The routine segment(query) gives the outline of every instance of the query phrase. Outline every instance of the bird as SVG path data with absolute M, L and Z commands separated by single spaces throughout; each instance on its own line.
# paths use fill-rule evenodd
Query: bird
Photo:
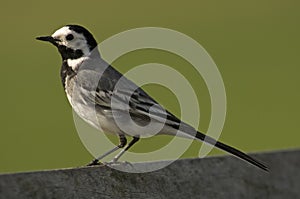
M 263 170 L 268 171 L 268 167 L 266 165 L 243 152 L 233 147 L 223 143 L 197 130 L 190 125 L 182 121 L 169 111 L 164 109 L 160 104 L 132 81 L 127 78 L 102 58 L 100 52 L 97 47 L 98 44 L 91 32 L 81 25 L 66 25 L 56 30 L 51 36 L 44 36 L 36 37 L 37 40 L 48 42 L 54 45 L 58 50 L 61 56 L 62 62 L 60 73 L 62 85 L 66 94 L 67 98 L 73 109 L 84 121 L 100 131 L 113 134 L 119 137 L 119 144 L 112 149 L 91 161 L 87 166 L 91 166 L 100 164 L 100 160 L 118 150 L 122 150 L 113 158 L 112 162 L 117 162 L 119 158 L 143 137 L 151 135 L 151 128 L 141 132 L 142 127 L 150 123 L 161 128 L 155 135 L 164 135 L 179 136 L 204 142 L 211 145 L 251 164 Z M 132 137 L 132 140 L 127 144 L 127 137 Z

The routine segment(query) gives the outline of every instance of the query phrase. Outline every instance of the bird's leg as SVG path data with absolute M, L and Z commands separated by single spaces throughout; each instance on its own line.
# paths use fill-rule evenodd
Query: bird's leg
M 133 137 L 133 138 L 129 144 L 116 155 L 112 161 L 113 162 L 117 162 L 122 155 L 137 142 L 140 138 L 138 137 Z
M 108 151 L 97 158 L 95 159 L 86 166 L 100 165 L 99 164 L 99 160 L 100 160 L 114 152 L 119 149 L 124 147 L 127 143 L 127 140 L 125 136 L 121 134 L 119 136 L 119 141 L 120 139 L 119 145 Z

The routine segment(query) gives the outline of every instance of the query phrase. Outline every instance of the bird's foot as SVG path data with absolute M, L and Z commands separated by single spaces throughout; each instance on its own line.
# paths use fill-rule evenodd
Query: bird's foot
M 123 161 L 121 162 L 122 161 L 117 161 L 114 159 L 109 162 L 104 162 L 103 164 L 107 166 L 132 166 L 130 167 L 134 166 L 129 162 L 127 161 Z
M 98 159 L 94 159 L 93 161 L 86 165 L 86 166 L 90 166 L 103 165 L 103 163 L 99 162 L 99 160 Z

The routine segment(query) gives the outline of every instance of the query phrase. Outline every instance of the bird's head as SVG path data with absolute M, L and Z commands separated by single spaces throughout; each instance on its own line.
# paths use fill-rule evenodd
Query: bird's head
M 37 37 L 36 39 L 43 41 L 46 41 L 51 43 L 58 48 L 63 60 L 72 59 L 76 59 L 90 55 L 91 51 L 97 47 L 97 42 L 89 31 L 83 27 L 78 25 L 67 25 L 55 31 L 51 36 L 47 36 Z

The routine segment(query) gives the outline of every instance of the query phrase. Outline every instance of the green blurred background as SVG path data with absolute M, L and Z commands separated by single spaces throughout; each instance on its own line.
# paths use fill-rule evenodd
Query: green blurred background
M 220 139 L 223 141 L 247 152 L 266 151 L 295 148 L 300 146 L 299 124 L 300 102 L 299 84 L 300 62 L 299 56 L 300 48 L 300 1 L 295 0 L 251 1 L 230 0 L 226 1 L 131 1 L 46 1 L 29 0 L 25 1 L 3 1 L 0 10 L 1 34 L 1 69 L 0 88 L 2 92 L 0 100 L 1 115 L 0 150 L 0 173 L 80 166 L 90 161 L 92 157 L 82 144 L 75 129 L 71 110 L 62 88 L 59 75 L 61 61 L 58 53 L 52 46 L 43 44 L 33 39 L 37 36 L 50 34 L 55 30 L 66 24 L 74 23 L 83 25 L 93 32 L 96 38 L 100 42 L 117 33 L 133 28 L 149 26 L 169 28 L 184 33 L 197 41 L 205 48 L 215 61 L 222 75 L 227 92 L 228 108 L 225 126 Z M 199 130 L 206 131 L 209 123 L 210 113 L 210 103 L 207 89 L 200 76 L 195 76 L 188 63 L 181 58 L 166 52 L 154 50 L 144 50 L 130 53 L 119 58 L 114 64 L 122 73 L 142 63 L 155 62 L 166 64 L 173 67 L 183 73 L 197 90 L 201 109 L 201 118 Z M 170 99 L 173 95 L 164 88 L 154 85 L 149 85 L 144 88 L 166 107 L 176 114 L 180 115 L 177 100 Z M 160 137 L 143 140 L 132 149 L 137 152 L 151 151 L 167 142 L 169 138 Z M 195 141 L 183 157 L 196 157 L 201 144 Z M 222 154 L 215 150 L 210 154 Z

